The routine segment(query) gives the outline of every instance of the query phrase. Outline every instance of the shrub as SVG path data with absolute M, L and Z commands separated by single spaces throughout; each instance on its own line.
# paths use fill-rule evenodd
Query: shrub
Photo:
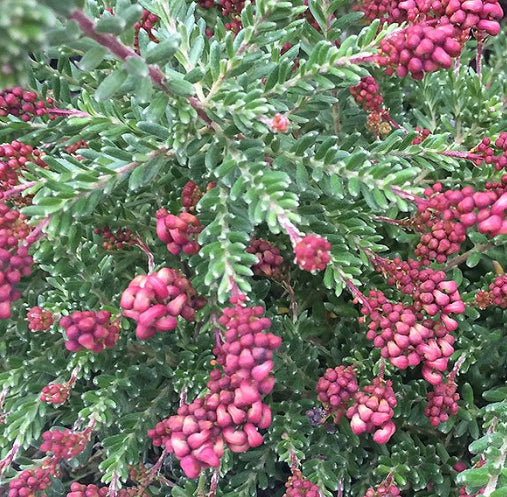
M 6 2 L 1 31 L 0 90 L 0 443 L 1 494 L 12 497 L 153 496 L 414 496 L 506 495 L 507 413 L 505 236 L 507 232 L 506 38 L 499 32 L 503 12 L 497 0 L 379 1 L 175 0 L 22 0 Z

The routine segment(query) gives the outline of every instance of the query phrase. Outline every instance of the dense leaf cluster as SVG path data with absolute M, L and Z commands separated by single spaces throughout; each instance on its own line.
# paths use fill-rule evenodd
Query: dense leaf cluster
M 507 129 L 506 27 L 496 38 L 461 30 L 460 57 L 417 80 L 387 75 L 378 56 L 382 41 L 404 38 L 405 27 L 374 18 L 364 5 L 344 0 L 258 0 L 254 2 L 163 0 L 6 0 L 8 14 L 0 19 L 0 87 L 21 85 L 49 107 L 40 115 L 0 112 L 0 144 L 21 143 L 39 152 L 10 171 L 8 153 L 2 154 L 0 239 L 10 241 L 9 213 L 19 210 L 30 229 L 31 275 L 9 283 L 21 297 L 11 305 L 11 318 L 0 320 L 0 485 L 16 490 L 32 483 L 36 496 L 82 495 L 106 484 L 110 495 L 282 496 L 292 486 L 327 496 L 385 495 L 389 491 L 413 496 L 506 495 L 507 414 L 506 317 L 499 276 L 507 266 L 503 172 L 479 155 Z M 211 372 L 224 364 L 221 316 L 229 298 L 239 302 L 245 294 L 251 307 L 261 305 L 282 345 L 272 348 L 274 387 L 262 400 L 273 414 L 269 429 L 262 423 L 263 445 L 225 452 L 198 480 L 185 478 L 172 444 L 154 447 L 148 432 L 183 406 L 201 406 Z M 420 366 L 399 368 L 384 358 L 397 356 L 373 346 L 361 313 L 368 314 L 368 291 L 380 292 L 426 326 L 428 340 L 447 326 L 452 347 L 435 384 L 450 376 L 449 407 L 440 411 L 447 389 L 428 385 Z M 494 235 L 471 224 L 441 259 L 433 260 L 420 248 L 455 232 L 444 223 L 461 221 L 452 204 L 452 219 L 440 219 L 428 192 L 437 181 L 441 190 L 494 191 L 499 226 Z M 457 284 L 450 297 L 440 288 L 429 305 L 420 290 L 416 298 L 387 270 L 379 271 L 379 261 L 411 261 L 421 252 L 432 271 Z M 48 464 L 40 448 L 44 431 L 88 431 L 83 450 L 72 459 Z M 390 387 L 389 437 L 372 438 L 373 426 L 355 430 L 343 412 L 363 424 L 368 401 L 381 398 L 373 385 Z M 327 400 L 335 393 L 319 376 L 347 370 L 358 382 L 331 412 Z M 450 323 L 443 309 L 451 298 L 464 303 Z M 432 363 L 433 344 L 420 346 L 421 360 Z M 115 338 L 94 350 L 109 328 Z M 364 87 L 378 95 L 365 99 L 356 101 Z M 494 298 L 479 292 L 497 288 Z M 389 326 L 377 316 L 380 331 Z M 171 272 L 166 282 L 155 276 Z

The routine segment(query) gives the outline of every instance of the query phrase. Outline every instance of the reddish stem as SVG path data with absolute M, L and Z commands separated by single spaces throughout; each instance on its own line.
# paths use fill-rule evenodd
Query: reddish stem
M 48 109 L 47 109 L 49 114 L 56 115 L 66 116 L 83 117 L 92 117 L 87 112 L 76 110 L 75 109 L 71 110 L 62 109 L 54 108 L 50 108 Z
M 302 235 L 297 228 L 287 217 L 283 212 L 277 216 L 278 221 L 282 227 L 286 232 L 291 240 L 293 246 L 297 245 L 302 239 Z
M 20 445 L 18 440 L 17 438 L 14 442 L 12 447 L 6 455 L 1 461 L 0 459 L 0 475 L 1 475 L 9 468 L 19 451 L 20 447 Z
M 95 24 L 83 11 L 78 9 L 72 12 L 69 17 L 77 22 L 84 35 L 94 40 L 109 50 L 113 54 L 121 60 L 124 61 L 131 57 L 143 60 L 134 50 L 121 43 L 118 38 L 110 34 L 98 33 L 95 28 Z M 166 77 L 158 66 L 149 64 L 148 69 L 149 76 L 153 83 L 165 92 L 172 95 L 172 93 L 166 85 Z M 202 119 L 209 125 L 212 121 L 206 114 L 200 101 L 195 96 L 188 99 L 189 104 L 195 109 L 201 119 Z
M 167 450 L 165 447 L 155 465 L 151 469 L 146 480 L 141 488 L 138 493 L 138 495 L 144 495 L 145 490 L 146 490 L 155 478 L 157 473 L 160 469 L 167 454 Z
M 360 292 L 350 279 L 346 279 L 345 282 L 350 291 L 356 300 L 364 306 L 370 312 L 372 310 L 367 298 L 362 292 Z
M 344 485 L 344 480 L 342 477 L 338 482 L 338 484 L 337 497 L 343 497 Z
M 384 110 L 383 112 L 382 110 L 382 117 L 390 124 L 396 129 L 404 129 L 405 134 L 409 133 L 398 123 L 392 118 L 388 110 Z
M 409 201 L 415 202 L 424 200 L 422 198 L 405 191 L 393 186 L 392 188 L 391 186 L 391 191 L 400 197 L 404 199 L 411 200 Z
M 289 452 L 291 463 L 291 471 L 293 472 L 297 470 L 299 463 L 299 462 L 293 448 L 291 446 Z
M 3 192 L 0 192 L 0 198 L 5 199 L 11 196 L 16 195 L 22 192 L 27 189 L 31 188 L 37 184 L 37 182 L 33 181 L 31 182 L 26 183 L 18 185 L 17 185 L 10 189 Z
M 481 80 L 482 72 L 482 59 L 483 43 L 484 39 L 481 33 L 479 31 L 476 35 L 477 43 L 476 64 L 476 71 L 479 81 Z
M 154 256 L 147 244 L 138 237 L 137 237 L 133 240 L 135 240 L 137 246 L 147 255 L 148 261 L 148 271 L 150 274 L 153 270 L 155 266 L 154 260 Z
M 375 221 L 385 222 L 390 224 L 399 225 L 401 224 L 401 221 L 399 220 L 389 218 L 381 216 L 376 216 L 372 218 Z
M 484 157 L 482 155 L 470 153 L 471 152 L 453 151 L 443 151 L 438 153 L 441 155 L 447 156 L 449 157 L 465 159 L 472 161 L 479 160 L 484 160 Z
M 51 217 L 50 217 L 43 219 L 34 229 L 26 239 L 24 244 L 25 248 L 33 244 L 39 238 L 43 235 L 43 230 L 48 226 L 51 219 Z
M 214 472 L 213 472 L 210 484 L 210 489 L 208 497 L 215 497 L 216 491 L 217 488 L 220 475 L 219 472 L 219 468 L 215 468 Z

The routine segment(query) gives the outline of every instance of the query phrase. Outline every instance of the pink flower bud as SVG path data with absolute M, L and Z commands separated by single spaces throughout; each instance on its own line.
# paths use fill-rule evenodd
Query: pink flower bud
M 182 458 L 180 462 L 181 467 L 185 474 L 189 478 L 196 478 L 199 476 L 201 469 L 201 464 L 193 456 L 189 455 Z
M 393 422 L 388 422 L 382 429 L 376 430 L 373 436 L 374 441 L 379 444 L 386 444 L 392 436 L 396 430 L 396 428 Z
M 261 419 L 257 425 L 259 429 L 266 429 L 271 425 L 272 419 L 272 415 L 270 407 L 264 404 L 262 406 L 262 414 Z
M 247 436 L 244 431 L 239 430 L 235 430 L 235 429 L 231 427 L 227 427 L 222 431 L 223 437 L 227 444 L 236 445 L 241 446 L 247 442 Z
M 252 448 L 260 446 L 263 442 L 263 438 L 261 434 L 259 433 L 258 432 L 254 425 L 250 423 L 246 423 L 244 427 L 244 431 L 247 435 L 247 440 L 250 447 Z
M 353 432 L 357 435 L 359 435 L 366 431 L 367 431 L 367 424 L 360 418 L 359 414 L 355 414 L 352 418 L 350 422 L 350 425 Z
M 260 383 L 264 381 L 268 376 L 272 370 L 274 366 L 274 362 L 270 360 L 253 368 L 251 372 L 252 376 L 254 380 Z

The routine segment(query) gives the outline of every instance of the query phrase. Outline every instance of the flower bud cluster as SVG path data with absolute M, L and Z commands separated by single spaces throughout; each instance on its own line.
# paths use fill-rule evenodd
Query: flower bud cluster
M 397 401 L 390 380 L 386 381 L 379 377 L 375 377 L 371 385 L 366 386 L 354 395 L 354 404 L 348 408 L 346 415 L 350 420 L 350 425 L 353 432 L 357 435 L 367 432 L 373 432 L 373 439 L 376 443 L 381 444 L 387 443 L 396 430 L 395 426 L 392 419 Z
M 412 140 L 411 144 L 413 145 L 417 145 L 422 143 L 431 133 L 429 129 L 425 128 L 421 129 L 420 127 L 416 126 L 415 130 L 418 134 L 418 136 Z
M 507 174 L 504 174 L 500 180 L 501 181 L 489 181 L 485 183 L 485 190 L 500 190 L 507 191 Z
M 79 149 L 85 149 L 89 148 L 88 144 L 85 140 L 81 139 L 65 147 L 65 151 L 70 155 L 74 155 Z
M 446 275 L 444 271 L 436 271 L 430 268 L 424 268 L 421 262 L 411 259 L 404 261 L 397 257 L 393 260 L 385 259 L 375 255 L 373 262 L 376 270 L 384 275 L 388 284 L 397 286 L 403 293 L 412 297 L 413 301 L 413 309 L 417 312 L 423 311 L 432 317 L 440 313 L 440 318 L 448 331 L 453 332 L 457 327 L 457 322 L 448 315 L 452 314 L 460 314 L 464 312 L 465 307 L 458 290 L 457 282 L 450 280 L 446 280 Z
M 59 322 L 66 332 L 67 339 L 65 343 L 67 350 L 74 352 L 80 351 L 84 348 L 90 350 L 95 353 L 99 353 L 106 348 L 113 348 L 119 337 L 120 328 L 117 322 L 110 322 L 111 312 L 102 310 L 97 312 L 89 310 L 90 311 L 75 311 L 71 315 L 62 317 Z
M 450 24 L 444 24 L 434 25 L 430 23 L 421 22 L 417 24 L 410 25 L 406 28 L 395 32 L 380 42 L 381 53 L 377 60 L 379 64 L 387 67 L 386 74 L 392 74 L 394 70 L 399 77 L 405 77 L 410 73 L 413 78 L 418 80 L 423 78 L 424 73 L 451 68 L 452 60 L 460 55 L 462 46 L 456 39 L 459 33 L 456 27 Z
M 464 486 L 459 489 L 459 497 L 476 497 L 484 494 L 485 490 L 485 486 L 484 488 L 479 490 L 479 491 L 472 494 L 469 494 L 466 489 L 466 486 Z
M 458 252 L 466 239 L 466 228 L 462 223 L 451 221 L 435 220 L 429 227 L 430 231 L 422 234 L 415 250 L 415 255 L 420 258 L 423 265 L 429 265 L 433 260 L 441 264 L 447 261 L 448 256 Z
M 133 234 L 132 230 L 125 228 L 119 228 L 114 232 L 107 226 L 100 228 L 95 228 L 94 233 L 103 237 L 104 241 L 102 245 L 103 249 L 108 251 L 115 250 L 123 250 L 127 248 L 136 244 L 136 241 Z
M 479 166 L 483 164 L 493 164 L 496 170 L 507 169 L 507 132 L 502 132 L 494 143 L 494 146 L 498 149 L 500 153 L 496 155 L 490 137 L 484 137 L 478 145 L 472 149 L 469 153 L 465 154 L 465 158 L 473 161 L 475 165 Z
M 450 415 L 453 416 L 457 414 L 458 410 L 458 406 L 457 402 L 460 398 L 460 397 L 456 390 L 457 386 L 455 382 L 453 372 L 449 376 L 448 380 L 440 383 L 435 386 L 433 391 L 428 393 L 428 403 L 423 413 L 429 418 L 431 424 L 436 427 L 441 423 L 447 421 Z
M 349 87 L 350 92 L 355 101 L 367 111 L 382 113 L 383 109 L 383 98 L 379 92 L 379 86 L 373 77 L 369 76 L 365 76 L 361 80 L 359 84 Z
M 157 222 L 157 234 L 160 240 L 167 244 L 167 248 L 172 254 L 176 256 L 182 252 L 188 255 L 196 254 L 200 250 L 200 246 L 196 240 L 198 234 L 202 231 L 203 227 L 200 223 L 197 217 L 187 212 L 183 212 L 177 216 L 167 212 L 167 210 L 162 208 L 156 212 Z
M 443 11 L 449 23 L 462 30 L 474 29 L 489 35 L 494 36 L 498 34 L 500 30 L 500 26 L 499 22 L 503 17 L 503 10 L 497 0 L 442 0 Z
M 53 383 L 47 385 L 43 387 L 41 392 L 40 399 L 41 401 L 46 403 L 55 405 L 62 404 L 66 401 L 69 395 L 70 391 L 70 385 L 67 383 Z
M 294 262 L 298 264 L 301 269 L 308 271 L 324 270 L 331 259 L 330 253 L 331 245 L 326 239 L 316 235 L 306 235 L 302 240 L 298 242 L 294 248 L 295 256 Z
M 393 484 L 391 478 L 390 480 L 385 482 L 374 488 L 369 488 L 364 496 L 365 497 L 399 497 L 401 494 L 399 488 Z
M 186 475 L 191 478 L 197 477 L 203 468 L 219 466 L 225 446 L 234 452 L 242 452 L 262 444 L 264 438 L 257 430 L 269 428 L 271 421 L 271 412 L 268 406 L 262 403 L 262 397 L 270 393 L 274 385 L 274 378 L 271 373 L 273 366 L 273 351 L 281 345 L 281 339 L 273 334 L 264 332 L 271 324 L 271 320 L 262 316 L 264 311 L 262 307 L 243 307 L 239 302 L 236 306 L 225 308 L 219 321 L 225 328 L 225 339 L 223 343 L 218 343 L 214 350 L 220 368 L 212 371 L 208 383 L 208 393 L 190 404 L 185 404 L 180 407 L 176 415 L 162 421 L 147 433 L 152 438 L 155 446 L 163 446 L 180 460 L 181 466 Z
M 47 331 L 52 325 L 54 321 L 53 314 L 49 311 L 36 306 L 29 309 L 27 313 L 28 326 L 31 331 Z
M 47 166 L 41 158 L 41 154 L 39 150 L 35 149 L 31 146 L 15 140 L 8 144 L 0 145 L 0 190 L 6 190 L 18 184 L 20 172 L 26 169 L 26 164 L 30 162 L 34 163 L 43 168 L 47 168 Z
M 0 117 L 11 115 L 17 117 L 26 122 L 38 116 L 42 116 L 48 114 L 49 108 L 53 107 L 53 99 L 49 98 L 45 101 L 39 100 L 36 92 L 25 91 L 20 87 L 14 87 L 0 90 Z M 55 116 L 50 116 L 50 119 L 54 119 Z
M 289 478 L 285 485 L 286 491 L 283 497 L 322 497 L 323 494 L 318 486 L 307 479 L 303 477 L 302 472 L 296 469 L 292 469 L 292 474 Z
M 459 489 L 459 497 L 476 497 L 485 493 L 486 487 L 481 489 L 475 493 L 471 494 L 467 493 L 466 486 L 464 486 Z M 452 468 L 459 473 L 465 471 L 467 468 L 465 464 L 461 461 L 457 462 Z M 481 468 L 485 463 L 485 459 L 481 458 L 474 466 L 476 468 Z
M 281 276 L 281 270 L 284 260 L 280 253 L 280 250 L 269 242 L 263 239 L 252 239 L 249 246 L 246 250 L 246 253 L 255 254 L 258 260 L 258 262 L 251 267 L 255 276 L 264 276 L 270 278 L 279 279 Z
M 99 487 L 93 484 L 84 485 L 77 482 L 72 482 L 70 488 L 71 492 L 67 493 L 66 497 L 107 497 L 110 493 L 110 488 L 107 486 L 103 487 Z M 139 487 L 131 487 L 129 488 L 123 488 L 116 490 L 116 497 L 148 497 L 148 494 L 144 492 L 141 495 Z
M 194 211 L 197 204 L 204 194 L 196 183 L 192 181 L 188 181 L 184 186 L 182 190 L 182 204 L 185 210 L 190 211 Z
M 0 201 L 0 319 L 6 319 L 10 317 L 11 313 L 11 303 L 19 299 L 22 294 L 14 287 L 22 278 L 31 274 L 33 261 L 28 252 L 30 245 L 35 241 L 35 237 L 30 234 L 31 228 L 26 222 L 26 218 L 18 211 L 14 209 L 10 209 L 6 204 Z
M 361 0 L 359 4 L 356 5 L 355 9 L 364 13 L 365 19 L 371 22 L 376 19 L 379 19 L 382 24 L 387 23 L 403 22 L 403 13 L 400 9 L 398 0 Z
M 150 338 L 158 332 L 165 332 L 175 329 L 177 325 L 177 317 L 180 316 L 187 321 L 192 322 L 195 318 L 195 312 L 205 306 L 205 300 L 197 295 L 189 280 L 184 277 L 177 270 L 169 268 L 163 268 L 158 271 L 147 275 L 138 275 L 131 281 L 121 297 L 120 304 L 124 311 L 124 315 L 133 319 L 137 322 L 136 333 L 137 337 L 142 340 Z
M 290 122 L 286 115 L 282 114 L 276 114 L 273 118 L 271 122 L 271 129 L 276 132 L 285 133 L 289 130 L 290 126 Z
M 158 43 L 159 41 L 153 32 L 153 29 L 159 20 L 158 16 L 157 16 L 146 9 L 143 9 L 142 19 L 134 24 L 135 35 L 134 42 L 134 46 L 138 52 L 139 48 L 139 33 L 141 29 L 145 31 L 151 41 Z
M 416 311 L 413 307 L 389 302 L 381 291 L 371 291 L 361 311 L 363 315 L 368 315 L 371 321 L 368 327 L 367 338 L 373 341 L 374 346 L 380 349 L 382 357 L 386 358 L 396 367 L 403 369 L 415 366 L 423 362 L 422 374 L 425 380 L 434 385 L 442 381 L 442 372 L 446 370 L 448 361 L 454 350 L 453 346 L 454 338 L 441 322 L 425 319 L 420 311 Z
M 164 446 L 168 452 L 173 453 L 180 461 L 181 467 L 187 477 L 195 478 L 200 474 L 201 470 L 210 467 L 218 467 L 224 450 L 224 441 L 221 435 L 221 431 L 216 422 L 217 418 L 216 409 L 208 405 L 207 401 L 210 395 L 208 394 L 204 399 L 200 398 L 189 404 L 184 404 L 178 409 L 177 414 L 161 421 L 152 429 L 148 431 L 148 436 L 152 438 L 154 446 Z
M 386 135 L 392 130 L 391 126 L 388 122 L 382 119 L 387 115 L 385 110 L 381 112 L 370 112 L 367 117 L 366 124 L 366 129 L 371 133 L 377 137 Z
M 58 461 L 62 459 L 69 460 L 83 452 L 90 439 L 92 431 L 90 427 L 81 432 L 73 431 L 69 429 L 65 429 L 62 431 L 57 430 L 47 431 L 42 434 L 43 443 L 40 447 L 40 450 L 47 453 L 56 461 Z
M 338 423 L 345 412 L 348 406 L 349 401 L 358 390 L 358 386 L 354 369 L 350 366 L 338 366 L 333 369 L 329 367 L 323 376 L 319 378 L 316 388 L 318 400 L 322 403 L 326 411 L 333 414 L 336 423 Z
M 416 201 L 419 213 L 423 213 L 427 211 L 443 220 L 457 220 L 467 228 L 477 225 L 478 230 L 493 237 L 503 234 L 507 234 L 507 188 L 503 186 L 482 191 L 476 191 L 471 185 L 459 190 L 443 190 L 441 183 L 437 183 L 432 187 L 426 189 L 424 193 L 427 198 L 418 198 Z
M 503 274 L 496 277 L 494 281 L 489 286 L 489 291 L 478 291 L 476 298 L 477 305 L 482 309 L 484 309 L 492 305 L 494 305 L 503 309 L 507 308 L 507 275 Z
M 30 497 L 40 495 L 40 493 L 44 494 L 45 489 L 51 484 L 51 476 L 56 476 L 56 467 L 55 463 L 51 458 L 43 461 L 40 467 L 24 470 L 19 473 L 16 478 L 12 479 L 9 483 L 9 497 Z

